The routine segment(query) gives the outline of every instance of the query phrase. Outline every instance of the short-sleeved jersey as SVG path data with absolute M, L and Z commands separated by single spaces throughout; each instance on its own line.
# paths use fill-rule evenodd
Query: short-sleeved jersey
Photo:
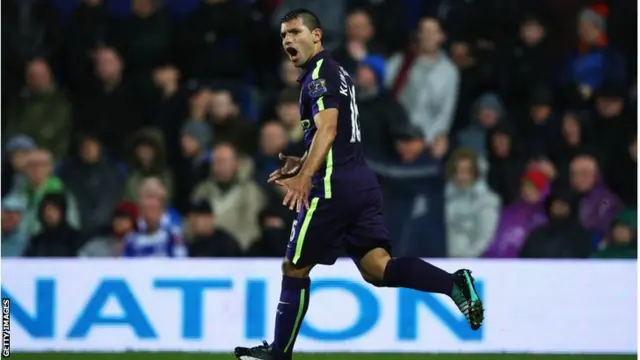
M 355 86 L 352 79 L 339 63 L 332 59 L 326 51 L 322 51 L 311 58 L 303 69 L 299 79 L 301 85 L 300 104 L 301 124 L 304 131 L 304 143 L 308 152 L 317 130 L 314 119 L 317 114 L 326 109 L 334 108 L 338 110 L 337 135 L 324 163 L 319 170 L 313 177 L 311 196 L 329 199 L 335 194 L 372 189 L 380 186 L 375 175 L 366 164 L 362 148 L 358 112 L 358 107 L 356 103 Z

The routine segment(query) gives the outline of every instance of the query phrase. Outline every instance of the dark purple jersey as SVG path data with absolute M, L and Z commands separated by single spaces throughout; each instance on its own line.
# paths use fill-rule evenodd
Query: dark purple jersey
M 355 91 L 355 86 L 352 79 L 339 63 L 332 59 L 327 51 L 322 51 L 311 58 L 303 69 L 299 79 L 301 85 L 300 104 L 301 121 L 304 132 L 304 142 L 308 152 L 316 132 L 314 116 L 325 109 L 334 108 L 338 110 L 337 135 L 325 161 L 325 163 L 313 177 L 311 196 L 329 199 L 335 194 L 373 189 L 379 187 L 375 174 L 367 167 L 363 154 Z

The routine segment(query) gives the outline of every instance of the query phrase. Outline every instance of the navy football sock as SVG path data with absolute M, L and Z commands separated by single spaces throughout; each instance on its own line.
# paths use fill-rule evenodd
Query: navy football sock
M 273 348 L 275 359 L 291 359 L 294 345 L 301 325 L 309 305 L 309 300 L 310 278 L 295 278 L 286 276 L 283 276 L 280 299 L 277 310 Z
M 451 296 L 454 284 L 453 279 L 453 275 L 441 269 L 418 258 L 408 257 L 393 258 L 387 263 L 384 274 L 384 285 L 390 287 L 398 287 L 414 289 L 425 292 L 445 294 Z

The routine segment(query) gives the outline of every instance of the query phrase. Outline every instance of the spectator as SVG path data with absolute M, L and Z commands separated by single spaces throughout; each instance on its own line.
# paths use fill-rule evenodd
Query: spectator
M 282 123 L 275 121 L 269 121 L 262 126 L 260 137 L 259 149 L 257 153 L 254 157 L 255 163 L 255 171 L 254 180 L 260 185 L 266 182 L 270 174 L 280 166 L 280 160 L 279 155 L 283 153 L 287 147 L 287 136 L 286 131 Z
M 25 169 L 27 180 L 21 185 L 14 188 L 13 195 L 18 197 L 27 204 L 21 227 L 27 237 L 32 237 L 41 230 L 39 218 L 40 204 L 45 194 L 52 192 L 65 194 L 67 198 L 64 205 L 66 212 L 65 217 L 70 226 L 78 228 L 80 224 L 77 203 L 71 194 L 66 191 L 65 186 L 59 178 L 53 175 L 53 161 L 50 153 L 44 150 L 34 150 L 28 157 L 25 165 Z
M 67 212 L 67 198 L 65 194 L 60 192 L 51 192 L 43 195 L 38 207 L 38 219 L 42 228 L 39 233 L 30 239 L 24 253 L 25 257 L 75 257 L 78 249 L 81 245 L 81 238 L 78 231 L 72 227 L 66 217 Z
M 383 54 L 384 52 L 381 46 L 374 41 L 375 31 L 370 15 L 361 8 L 350 13 L 345 20 L 345 38 L 343 42 L 334 52 L 334 59 L 340 63 L 349 74 L 355 76 L 358 63 L 365 59 L 367 56 L 375 54 Z
M 527 150 L 527 155 L 544 154 L 549 152 L 549 144 L 553 141 L 554 136 L 557 132 L 557 126 L 552 109 L 553 103 L 553 96 L 551 89 L 542 86 L 532 89 L 528 103 L 527 114 L 523 118 L 519 125 L 520 138 L 524 140 L 524 146 Z
M 510 204 L 519 197 L 521 184 L 520 176 L 523 172 L 525 167 L 520 155 L 515 148 L 515 143 L 511 127 L 508 124 L 504 123 L 497 126 L 492 133 L 487 139 L 489 156 L 488 157 L 489 169 L 487 177 L 489 186 L 499 195 L 503 204 Z
M 592 153 L 598 150 L 590 145 L 593 138 L 592 130 L 587 122 L 581 114 L 574 110 L 570 110 L 565 112 L 560 124 L 558 134 L 554 140 L 548 142 L 551 149 L 549 153 L 550 159 L 556 166 L 558 170 L 558 181 L 562 184 L 568 184 L 570 161 L 576 156 L 585 152 Z
M 100 83 L 97 89 L 87 91 L 78 97 L 76 104 L 76 114 L 75 124 L 80 131 L 87 131 L 91 130 L 101 135 L 102 141 L 107 154 L 113 159 L 122 160 L 122 144 L 124 139 L 142 126 L 146 121 L 140 108 L 140 101 L 129 85 L 125 84 L 123 74 L 124 65 L 119 54 L 112 48 L 100 48 L 95 53 L 94 69 Z
M 8 257 L 20 257 L 23 253 L 28 240 L 24 233 L 20 230 L 20 224 L 24 212 L 26 208 L 24 201 L 16 197 L 9 196 L 2 199 L 2 214 L 0 219 L 2 223 L 2 229 L 1 238 L 2 244 L 1 253 L 3 258 Z
M 349 2 L 351 9 L 362 9 L 367 12 L 373 21 L 375 32 L 374 42 L 380 44 L 385 53 L 381 55 L 386 56 L 396 51 L 403 49 L 407 44 L 409 29 L 406 19 L 407 9 L 404 3 L 391 0 L 354 0 Z
M 581 196 L 579 212 L 581 223 L 589 229 L 604 233 L 609 227 L 611 222 L 622 208 L 623 205 L 621 201 L 604 183 L 596 160 L 593 156 L 583 154 L 576 157 L 570 162 L 570 182 L 571 188 Z
M 622 54 L 609 46 L 605 31 L 606 21 L 606 9 L 594 6 L 585 8 L 579 13 L 578 34 L 580 43 L 577 51 L 569 56 L 562 74 L 562 82 L 565 88 L 576 92 L 579 99 L 585 101 L 591 99 L 595 90 L 605 83 L 614 83 L 620 85 L 625 85 L 629 82 L 626 78 L 627 69 L 626 62 Z
M 416 53 L 395 54 L 387 63 L 386 83 L 391 89 L 392 93 L 406 109 L 412 122 L 421 128 L 427 144 L 431 147 L 439 136 L 447 136 L 453 121 L 458 89 L 459 77 L 458 70 L 441 48 L 445 40 L 445 35 L 436 19 L 426 18 L 420 21 Z
M 544 203 L 548 189 L 548 179 L 541 171 L 530 169 L 525 172 L 521 178 L 521 195 L 520 199 L 508 205 L 502 210 L 498 224 L 494 240 L 484 254 L 484 257 L 495 258 L 514 258 L 518 257 L 526 239 L 527 234 L 534 228 L 546 223 L 547 219 L 544 207 Z
M 237 239 L 243 251 L 249 248 L 252 242 L 258 238 L 260 231 L 260 227 L 258 223 L 258 215 L 264 206 L 266 200 L 264 195 L 257 184 L 248 178 L 241 175 L 240 163 L 237 151 L 231 144 L 222 143 L 215 146 L 212 158 L 212 177 L 198 184 L 193 193 L 193 198 L 202 199 L 208 199 L 218 215 L 216 217 L 219 228 L 226 231 Z
M 153 73 L 153 81 L 156 87 L 156 97 L 150 106 L 151 110 L 152 126 L 159 128 L 162 132 L 164 137 L 169 161 L 173 166 L 180 161 L 180 143 L 181 127 L 184 125 L 182 120 L 187 112 L 187 103 L 185 93 L 180 91 L 180 84 L 181 74 L 179 70 L 173 66 L 169 65 L 164 65 L 155 69 Z
M 36 145 L 32 139 L 25 135 L 17 135 L 9 140 L 6 145 L 5 149 L 8 154 L 8 159 L 3 161 L 2 182 L 2 196 L 4 196 L 15 188 L 19 188 L 23 186 L 26 181 L 25 170 L 26 164 L 29 154 L 36 149 Z
M 167 199 L 168 190 L 162 183 L 160 179 L 156 177 L 146 177 L 141 183 L 138 189 L 138 203 L 146 202 L 153 204 L 158 201 L 162 202 L 165 206 L 168 204 Z M 164 212 L 161 218 L 161 226 L 169 229 L 176 234 L 181 234 L 182 230 L 182 215 L 174 209 L 165 207 Z M 137 222 L 136 227 L 143 230 L 147 227 L 143 217 L 139 217 Z
M 56 88 L 49 64 L 44 59 L 38 58 L 28 62 L 26 69 L 26 78 L 27 90 L 23 96 L 10 102 L 8 112 L 8 121 L 4 136 L 9 138 L 18 134 L 25 134 L 32 138 L 39 146 L 48 150 L 53 154 L 55 159 L 58 160 L 67 155 L 71 139 L 71 106 L 63 92 Z
M 614 259 L 637 259 L 637 211 L 628 209 L 620 214 L 612 223 L 610 233 L 602 244 L 601 248 L 591 256 L 595 258 Z
M 61 23 L 59 13 L 51 2 L 42 0 L 22 1 L 18 0 L 2 1 L 3 8 L 2 13 L 3 30 L 7 34 L 3 37 L 2 50 L 3 54 L 2 71 L 3 76 L 2 83 L 2 94 L 9 94 L 18 92 L 21 87 L 25 64 L 35 56 L 41 56 L 51 61 L 56 60 L 59 55 L 60 46 L 63 39 L 61 32 Z
M 154 68 L 164 64 L 171 59 L 172 31 L 172 20 L 169 13 L 162 8 L 162 2 L 158 0 L 131 0 L 132 16 L 126 19 L 118 29 L 118 37 L 116 41 L 127 66 L 127 71 L 132 77 L 137 88 L 146 93 L 152 92 L 153 86 L 150 76 Z
M 410 122 L 404 108 L 387 93 L 384 88 L 384 59 L 378 56 L 368 56 L 359 63 L 356 75 L 357 96 L 360 119 L 367 119 L 361 122 L 362 141 L 367 157 L 390 159 L 394 156 L 393 139 L 391 135 L 394 127 L 404 126 Z
M 158 178 L 146 178 L 141 184 L 139 188 L 140 194 L 138 204 L 140 216 L 136 229 L 128 234 L 124 240 L 124 245 L 123 256 L 128 257 L 170 257 L 175 258 L 188 256 L 187 250 L 181 236 L 176 230 L 176 228 L 170 225 L 167 220 L 167 213 L 165 208 L 166 190 Z
M 470 125 L 457 134 L 457 140 L 459 145 L 474 150 L 479 156 L 480 171 L 485 174 L 487 170 L 486 155 L 486 151 L 487 138 L 490 133 L 500 122 L 505 120 L 506 116 L 506 111 L 499 97 L 493 93 L 486 93 L 477 99 L 472 109 Z
M 547 30 L 540 17 L 531 14 L 524 17 L 520 23 L 519 36 L 514 46 L 507 47 L 507 52 L 504 56 L 504 70 L 501 77 L 501 81 L 505 97 L 512 110 L 525 107 L 530 96 L 529 89 L 531 85 L 550 81 L 553 67 L 553 59 L 547 36 Z
M 280 92 L 276 107 L 277 120 L 281 122 L 287 131 L 288 136 L 291 147 L 296 154 L 301 155 L 304 151 L 303 137 L 304 133 L 301 125 L 300 124 L 300 113 L 298 101 L 299 95 L 299 90 L 296 88 L 286 88 Z
M 481 256 L 493 239 L 500 212 L 500 199 L 487 185 L 480 171 L 478 157 L 472 149 L 460 148 L 453 152 L 447 166 L 448 179 L 446 189 L 445 210 L 446 214 L 448 257 L 462 257 L 475 258 Z
M 175 200 L 174 202 L 181 213 L 186 214 L 191 203 L 190 196 L 197 183 L 205 179 L 209 172 L 208 157 L 210 156 L 209 147 L 211 140 L 211 132 L 209 126 L 203 122 L 191 121 L 183 126 L 181 133 L 181 159 L 175 168 L 177 174 L 175 184 Z
M 81 0 L 68 17 L 64 31 L 64 71 L 71 90 L 78 93 L 92 89 L 97 84 L 93 71 L 92 53 L 98 48 L 112 44 L 114 35 L 112 30 L 114 22 L 107 10 L 103 0 Z
M 593 248 L 594 233 L 585 228 L 579 221 L 578 206 L 579 198 L 563 193 L 556 193 L 549 196 L 545 202 L 545 207 L 549 221 L 548 223 L 535 228 L 528 234 L 524 245 L 520 253 L 520 257 L 525 258 L 585 258 L 589 256 Z
M 187 78 L 242 80 L 246 74 L 248 66 L 250 40 L 252 25 L 249 8 L 240 2 L 225 0 L 203 0 L 199 6 L 184 20 L 179 34 L 177 48 L 175 52 L 179 57 L 178 61 Z
M 610 162 L 620 153 L 626 152 L 626 148 L 625 143 L 619 140 L 626 138 L 628 134 L 637 132 L 637 128 L 636 115 L 629 114 L 625 109 L 625 98 L 624 89 L 618 86 L 605 84 L 596 92 L 595 101 L 596 115 L 594 121 L 594 131 L 598 135 L 595 140 L 599 151 L 604 157 L 606 163 Z
M 191 257 L 240 257 L 242 253 L 237 241 L 228 233 L 223 230 L 216 228 L 214 212 L 208 199 L 194 202 L 189 214 L 188 222 L 189 232 L 191 236 L 189 240 L 189 253 Z
M 255 152 L 256 134 L 254 127 L 244 119 L 240 118 L 237 106 L 234 102 L 231 93 L 227 90 L 218 90 L 211 93 L 207 113 L 215 136 L 214 143 L 226 142 L 230 142 L 245 154 L 251 154 Z
M 261 236 L 259 240 L 253 243 L 245 255 L 252 257 L 280 257 L 285 254 L 290 234 L 289 229 L 291 224 L 288 224 L 286 217 L 279 204 L 265 208 L 260 214 Z
M 281 61 L 278 73 L 278 78 L 275 84 L 268 87 L 268 90 L 265 95 L 266 97 L 261 118 L 261 122 L 263 122 L 277 117 L 276 110 L 278 100 L 281 91 L 287 88 L 292 88 L 291 92 L 294 90 L 299 93 L 300 84 L 297 82 L 300 75 L 300 69 L 296 67 L 288 57 L 284 57 Z
M 134 136 L 131 148 L 132 162 L 131 160 L 132 168 L 125 182 L 124 199 L 129 201 L 138 202 L 138 189 L 145 178 L 152 177 L 158 177 L 166 188 L 173 190 L 173 172 L 167 167 L 165 154 L 164 142 L 160 132 L 153 128 L 139 130 Z M 169 192 L 166 199 L 170 203 L 173 195 Z
M 94 235 L 94 232 L 106 226 L 118 201 L 122 197 L 124 177 L 116 163 L 109 159 L 103 151 L 98 135 L 86 133 L 80 136 L 78 150 L 76 154 L 70 158 L 68 162 L 63 165 L 59 173 L 60 178 L 77 201 L 82 226 L 81 231 L 83 238 Z
M 614 156 L 614 160 L 611 167 L 612 171 L 607 174 L 609 179 L 607 182 L 610 186 L 612 191 L 619 197 L 620 197 L 627 206 L 633 206 L 637 205 L 638 182 L 637 171 L 637 133 L 627 134 L 627 147 L 623 153 L 619 153 Z
M 424 137 L 421 131 L 417 126 L 408 123 L 404 126 L 400 126 L 395 129 L 393 135 L 396 153 L 400 163 L 405 164 L 415 163 L 427 155 L 426 145 L 424 141 Z
M 127 202 L 119 202 L 111 216 L 111 221 L 102 234 L 97 235 L 85 244 L 78 252 L 78 256 L 83 257 L 120 257 L 124 249 L 124 237 L 129 233 L 134 230 L 138 219 L 138 208 L 135 203 Z

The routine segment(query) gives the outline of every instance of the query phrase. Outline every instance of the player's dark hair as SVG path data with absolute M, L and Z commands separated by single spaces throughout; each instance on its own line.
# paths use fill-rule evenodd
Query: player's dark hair
M 288 22 L 295 19 L 298 19 L 302 20 L 303 24 L 308 27 L 310 31 L 318 29 L 322 30 L 322 26 L 318 17 L 314 13 L 309 10 L 301 8 L 302 9 L 296 9 L 289 12 L 284 15 L 281 20 L 282 23 Z

